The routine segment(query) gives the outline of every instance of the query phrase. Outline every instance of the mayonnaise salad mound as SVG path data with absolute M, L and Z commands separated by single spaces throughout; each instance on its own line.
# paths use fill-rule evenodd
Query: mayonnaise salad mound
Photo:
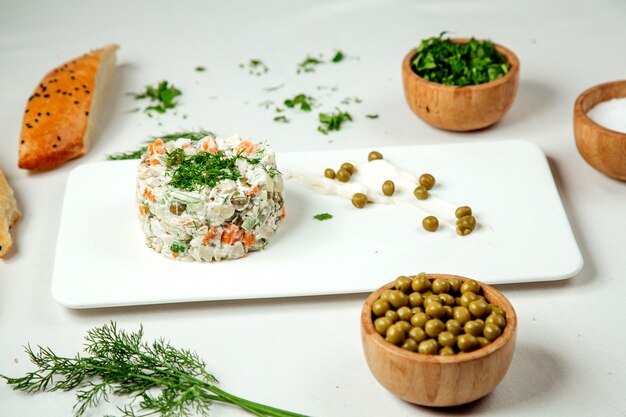
M 242 140 L 237 136 L 225 138 L 209 136 L 196 141 L 184 138 L 165 143 L 160 138 L 150 144 L 138 167 L 136 197 L 139 218 L 148 246 L 168 258 L 189 261 L 216 261 L 241 258 L 249 252 L 263 249 L 277 229 L 284 215 L 284 185 L 282 176 L 276 167 L 274 152 L 267 146 L 248 139 Z

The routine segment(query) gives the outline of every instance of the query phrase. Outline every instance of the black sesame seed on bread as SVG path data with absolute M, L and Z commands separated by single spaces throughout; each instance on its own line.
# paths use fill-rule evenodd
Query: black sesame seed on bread
M 84 155 L 88 149 L 93 135 L 97 117 L 101 108 L 115 70 L 117 45 L 111 44 L 83 55 L 52 70 L 44 77 L 28 100 L 23 120 L 19 149 L 18 167 L 31 170 L 44 170 L 56 167 L 71 159 Z
M 18 211 L 16 201 L 13 194 L 13 191 L 6 180 L 1 170 L 0 171 L 0 259 L 8 253 L 12 246 L 12 239 L 8 229 L 21 217 L 21 213 Z

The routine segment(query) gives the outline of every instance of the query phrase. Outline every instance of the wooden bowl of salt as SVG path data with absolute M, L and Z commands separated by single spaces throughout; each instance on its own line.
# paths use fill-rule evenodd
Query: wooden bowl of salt
M 582 93 L 577 99 L 574 106 L 574 131 L 577 148 L 582 157 L 593 167 L 608 176 L 617 180 L 626 181 L 626 80 L 599 84 Z

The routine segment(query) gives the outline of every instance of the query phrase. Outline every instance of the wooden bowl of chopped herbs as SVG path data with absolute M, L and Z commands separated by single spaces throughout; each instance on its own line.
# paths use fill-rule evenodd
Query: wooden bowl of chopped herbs
M 410 51 L 405 57 L 402 65 L 403 83 L 406 100 L 413 112 L 424 121 L 437 128 L 454 131 L 471 131 L 485 128 L 498 122 L 512 106 L 519 84 L 519 60 L 513 52 L 502 46 L 485 40 L 458 38 L 445 38 L 443 33 L 439 36 L 423 40 L 418 48 Z

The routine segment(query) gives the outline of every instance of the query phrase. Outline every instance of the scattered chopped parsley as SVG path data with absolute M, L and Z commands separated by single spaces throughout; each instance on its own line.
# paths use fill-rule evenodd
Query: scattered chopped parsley
M 353 121 L 352 116 L 347 112 L 343 112 L 339 109 L 336 109 L 337 112 L 328 114 L 326 113 L 319 113 L 319 121 L 321 125 L 317 128 L 318 131 L 326 135 L 331 131 L 336 131 L 340 130 L 343 123 L 347 121 Z
M 323 59 L 322 54 L 318 58 L 308 55 L 302 62 L 298 64 L 297 69 L 297 73 L 299 74 L 303 72 L 309 73 L 311 72 L 315 72 L 317 66 L 327 63 Z M 338 63 L 343 61 L 346 57 L 345 53 L 340 50 L 336 50 L 335 55 L 331 58 L 330 62 L 334 63 Z
M 417 49 L 416 54 L 412 61 L 411 65 L 415 73 L 426 80 L 446 85 L 462 86 L 483 84 L 498 79 L 508 72 L 510 65 L 496 49 L 494 44 L 488 40 L 480 41 L 473 38 L 466 44 L 454 43 L 448 38 L 443 39 L 446 32 L 442 32 L 439 36 L 423 40 Z
M 206 71 L 206 68 L 203 66 L 197 66 L 195 69 L 196 72 L 202 72 Z
M 282 115 L 281 116 L 277 116 L 272 119 L 276 122 L 283 123 L 289 123 L 289 119 L 286 116 Z
M 345 97 L 340 103 L 344 105 L 348 105 L 353 103 L 360 104 L 362 101 L 363 100 L 358 97 Z
M 181 254 L 185 252 L 186 252 L 187 248 L 185 244 L 177 242 L 175 242 L 170 245 L 170 250 L 175 253 L 177 254 Z
M 262 90 L 269 92 L 275 91 L 283 87 L 285 85 L 283 84 L 282 84 L 274 86 L 265 88 Z
M 167 81 L 162 81 L 155 86 L 146 86 L 145 92 L 133 93 L 128 93 L 131 95 L 137 100 L 148 99 L 152 102 L 158 103 L 150 106 L 149 106 L 144 109 L 149 115 L 152 110 L 158 113 L 164 113 L 169 109 L 173 109 L 177 104 L 176 97 L 183 95 L 181 91 Z
M 291 99 L 287 99 L 284 101 L 284 105 L 289 108 L 298 108 L 302 111 L 306 112 L 310 112 L 315 101 L 313 97 L 306 95 L 302 93 L 297 95 Z
M 345 56 L 343 52 L 341 50 L 337 50 L 335 55 L 332 59 L 331 61 L 334 63 L 338 63 L 344 60 Z
M 339 87 L 337 86 L 327 86 L 319 85 L 315 88 L 318 90 L 327 90 L 331 92 L 335 92 L 338 91 Z
M 168 142 L 183 138 L 187 138 L 193 140 L 199 140 L 207 136 L 215 136 L 213 133 L 205 130 L 200 130 L 196 131 L 186 131 L 163 135 L 161 136 L 153 137 L 146 141 L 148 143 L 153 142 L 157 138 L 161 138 L 164 142 Z M 107 157 L 108 160 L 117 160 L 140 159 L 143 154 L 147 151 L 147 145 L 134 151 L 109 155 Z
M 259 76 L 268 72 L 269 68 L 264 62 L 259 59 L 250 59 L 247 64 L 240 64 L 239 67 L 243 69 L 247 68 L 250 75 Z
M 166 159 L 168 168 L 173 168 L 173 172 L 169 184 L 173 187 L 189 191 L 193 191 L 207 187 L 215 187 L 219 181 L 230 180 L 236 181 L 242 176 L 236 165 L 237 160 L 244 159 L 249 163 L 253 164 L 257 164 L 261 161 L 258 159 L 252 159 L 239 154 L 232 157 L 227 157 L 223 151 L 218 151 L 215 155 L 207 152 L 202 152 L 192 155 L 185 155 L 184 151 L 179 154 L 177 150 L 167 154 Z
M 316 67 L 325 63 L 320 58 L 310 57 L 312 56 L 307 56 L 302 62 L 298 64 L 297 70 L 297 74 L 304 72 L 308 73 L 315 72 Z
M 333 216 L 331 214 L 327 213 L 321 213 L 314 216 L 312 217 L 315 219 L 322 221 L 328 220 L 333 218 Z
M 371 119 L 375 119 L 379 118 L 379 115 L 377 114 L 368 114 L 364 117 Z

